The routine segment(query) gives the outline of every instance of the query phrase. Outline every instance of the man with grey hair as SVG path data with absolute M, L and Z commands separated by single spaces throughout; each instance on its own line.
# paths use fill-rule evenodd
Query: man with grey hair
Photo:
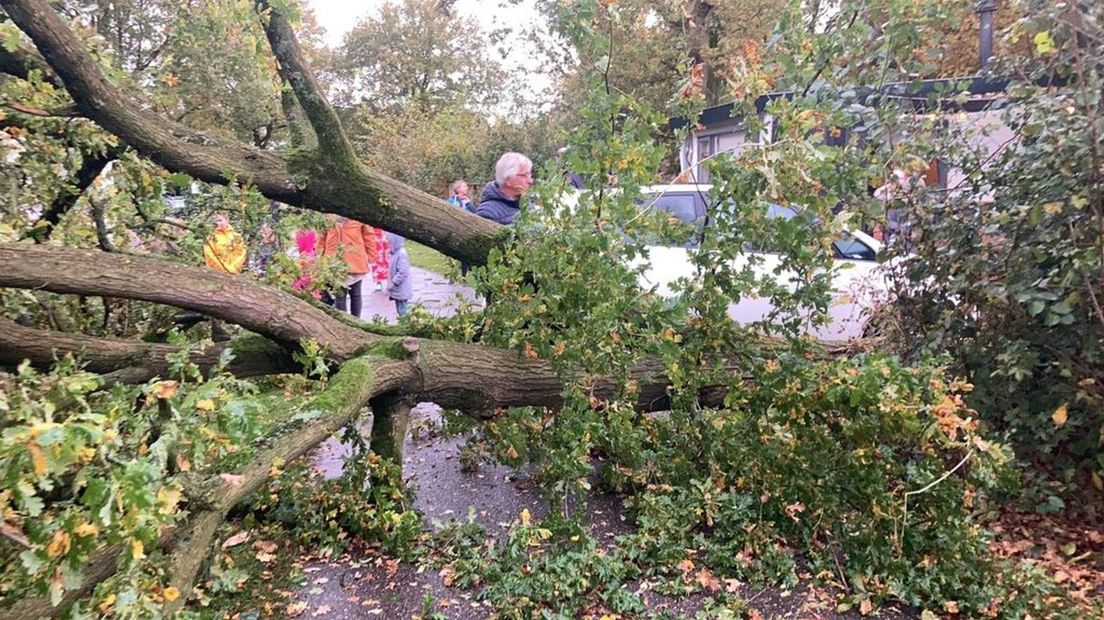
M 520 200 L 533 183 L 531 160 L 522 154 L 514 152 L 507 152 L 500 157 L 495 167 L 495 180 L 485 186 L 479 207 L 475 211 L 476 215 L 507 226 L 513 222 L 520 210 Z

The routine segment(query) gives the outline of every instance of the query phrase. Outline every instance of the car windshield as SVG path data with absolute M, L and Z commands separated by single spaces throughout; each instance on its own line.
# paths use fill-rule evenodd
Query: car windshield
M 683 239 L 664 244 L 690 248 L 695 247 L 701 242 L 703 228 L 706 224 L 707 205 L 704 192 L 700 191 L 681 190 L 645 195 L 641 203 L 653 210 L 670 214 L 686 225 L 687 234 Z M 844 232 L 840 237 L 833 241 L 832 246 L 835 259 L 876 261 L 875 250 L 848 232 Z M 767 205 L 766 218 L 773 219 L 791 220 L 799 214 L 793 207 L 771 203 Z M 758 251 L 771 251 L 766 248 L 749 248 Z M 653 243 L 659 243 L 657 238 Z

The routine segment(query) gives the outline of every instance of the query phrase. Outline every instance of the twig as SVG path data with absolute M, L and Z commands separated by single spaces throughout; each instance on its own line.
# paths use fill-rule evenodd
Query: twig
M 908 502 L 909 496 L 921 494 L 930 490 L 947 479 L 967 463 L 974 453 L 974 449 L 970 448 L 962 459 L 950 470 L 946 472 L 939 478 L 920 489 L 913 491 L 909 491 L 904 494 L 904 504 L 901 534 L 897 541 L 899 545 L 907 527 L 908 509 Z

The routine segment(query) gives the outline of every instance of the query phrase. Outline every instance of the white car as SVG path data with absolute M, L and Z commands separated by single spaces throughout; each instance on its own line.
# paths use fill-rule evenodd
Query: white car
M 883 247 L 879 241 L 860 231 L 846 231 L 833 242 L 834 262 L 828 323 L 807 329 L 809 333 L 821 341 L 840 341 L 862 336 L 872 310 L 887 298 L 887 285 L 877 258 Z M 644 188 L 645 207 L 671 214 L 689 225 L 700 227 L 707 221 L 707 209 L 710 185 L 664 185 Z M 642 285 L 660 295 L 670 297 L 676 295 L 671 286 L 678 278 L 693 278 L 696 269 L 689 256 L 695 244 L 692 240 L 687 246 L 649 246 L 649 256 L 640 280 Z M 741 324 L 765 320 L 772 310 L 769 299 L 745 298 L 729 307 L 729 315 Z M 775 272 L 781 261 L 780 255 L 764 251 L 748 251 L 761 259 L 753 268 L 757 278 L 770 278 L 792 288 L 794 276 Z M 797 212 L 787 206 L 769 205 L 767 217 L 793 218 Z M 741 269 L 747 263 L 740 259 L 734 267 Z

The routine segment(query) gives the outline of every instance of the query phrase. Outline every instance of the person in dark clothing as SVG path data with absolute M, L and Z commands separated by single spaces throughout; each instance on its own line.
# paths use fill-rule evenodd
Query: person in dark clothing
M 511 225 L 520 210 L 520 201 L 532 184 L 532 162 L 524 155 L 514 152 L 508 152 L 500 157 L 495 168 L 495 180 L 485 186 L 479 206 L 475 211 L 476 215 L 504 225 Z

